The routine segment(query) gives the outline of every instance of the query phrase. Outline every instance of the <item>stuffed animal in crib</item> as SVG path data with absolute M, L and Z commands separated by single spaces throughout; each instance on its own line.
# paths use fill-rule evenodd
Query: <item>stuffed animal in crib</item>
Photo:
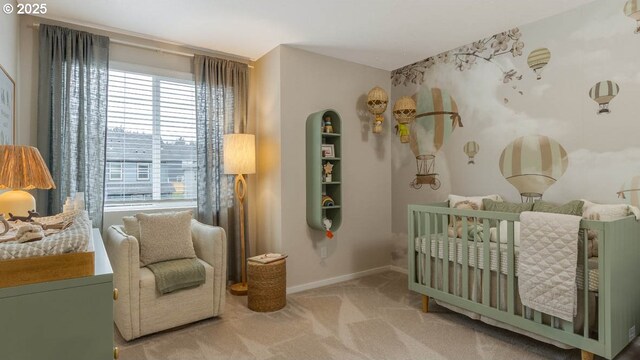
M 453 223 L 449 225 L 448 232 L 448 236 L 461 238 L 463 229 L 463 220 L 461 216 L 453 216 Z M 478 205 L 472 202 L 467 200 L 456 203 L 453 208 L 457 209 L 472 210 L 478 210 Z M 471 229 L 475 224 L 476 218 L 472 217 L 467 217 L 466 220 L 468 225 L 468 229 Z

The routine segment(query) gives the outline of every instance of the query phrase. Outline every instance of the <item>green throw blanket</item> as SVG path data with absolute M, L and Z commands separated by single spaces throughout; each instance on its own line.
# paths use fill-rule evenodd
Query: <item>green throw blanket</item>
M 157 290 L 162 294 L 170 293 L 177 290 L 194 287 L 198 286 L 205 283 L 205 267 L 196 258 L 188 258 L 184 259 L 172 260 L 146 265 L 154 273 Z

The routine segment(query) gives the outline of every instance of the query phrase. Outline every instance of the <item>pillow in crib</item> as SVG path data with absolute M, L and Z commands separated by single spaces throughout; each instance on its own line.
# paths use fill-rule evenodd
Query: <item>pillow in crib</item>
M 583 201 L 579 200 L 574 200 L 562 205 L 558 205 L 548 202 L 540 200 L 536 200 L 531 211 L 570 215 L 581 216 L 583 215 Z
M 499 201 L 495 201 L 491 199 L 486 198 L 482 200 L 484 210 L 490 211 L 512 213 L 520 213 L 524 211 L 532 211 L 534 203 L 514 203 Z
M 508 221 L 502 219 L 499 226 L 500 234 L 500 244 L 507 244 L 508 238 Z M 515 220 L 514 225 L 514 246 L 520 246 L 520 222 Z M 491 242 L 495 242 L 497 238 L 497 228 L 491 228 Z
M 502 198 L 496 194 L 491 195 L 481 196 L 473 196 L 469 197 L 465 196 L 451 195 L 448 196 L 449 206 L 451 208 L 455 208 L 456 204 L 460 202 L 467 201 L 476 205 L 479 210 L 484 210 L 483 203 L 483 199 L 488 199 L 496 201 L 502 201 Z
M 584 202 L 583 213 L 581 214 L 584 219 L 606 221 L 615 220 L 626 217 L 630 215 L 635 215 L 638 219 L 640 216 L 640 211 L 637 207 L 626 204 L 598 204 L 585 200 L 581 200 Z

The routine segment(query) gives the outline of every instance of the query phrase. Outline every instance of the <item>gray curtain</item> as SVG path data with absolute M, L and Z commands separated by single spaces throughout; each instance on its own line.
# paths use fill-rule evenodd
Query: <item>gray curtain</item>
M 248 65 L 226 60 L 197 55 L 194 58 L 194 66 L 196 97 L 197 141 L 198 185 L 198 220 L 204 223 L 223 227 L 227 231 L 228 245 L 228 274 L 231 281 L 240 281 L 240 255 L 239 224 L 237 220 L 237 208 L 233 191 L 234 181 L 233 175 L 224 175 L 223 154 L 223 134 L 245 132 L 247 117 L 247 79 Z
M 75 30 L 42 24 L 39 31 L 38 146 L 51 172 L 56 188 L 39 197 L 39 209 L 46 209 L 49 214 L 59 213 L 67 196 L 73 196 L 78 192 L 84 192 L 86 207 L 95 227 L 101 228 L 103 212 L 105 155 L 109 48 L 109 38 Z

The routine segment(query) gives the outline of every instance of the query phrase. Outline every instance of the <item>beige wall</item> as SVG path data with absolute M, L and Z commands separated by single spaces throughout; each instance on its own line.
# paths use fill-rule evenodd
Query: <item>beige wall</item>
M 254 72 L 254 86 L 256 97 L 256 117 L 255 121 L 257 129 L 257 187 L 255 187 L 257 195 L 257 212 L 255 217 L 257 225 L 257 243 L 253 254 L 282 251 L 282 200 L 281 135 L 281 48 L 277 47 L 256 61 Z
M 390 91 L 389 72 L 285 46 L 279 46 L 280 65 L 278 70 L 276 50 L 268 55 L 274 58 L 257 61 L 272 66 L 256 69 L 280 71 L 280 111 L 272 111 L 269 126 L 259 127 L 259 139 L 275 142 L 274 128 L 280 131 L 280 144 L 279 183 L 276 175 L 272 177 L 273 183 L 267 188 L 261 188 L 259 198 L 274 197 L 275 203 L 261 207 L 258 216 L 281 217 L 281 239 L 267 238 L 266 242 L 275 247 L 267 251 L 282 251 L 288 254 L 288 287 L 295 286 L 390 265 L 391 214 L 390 131 L 388 110 L 383 134 L 379 136 L 371 133 L 371 118 L 366 109 L 366 93 L 376 85 Z M 327 108 L 334 108 L 342 116 L 342 198 L 343 206 L 342 225 L 332 240 L 325 238 L 324 233 L 310 229 L 306 224 L 305 141 L 305 125 L 308 114 Z M 327 249 L 327 257 L 322 259 L 323 248 Z M 262 242 L 263 234 L 259 232 L 258 243 Z M 272 80 L 271 86 L 278 88 L 276 80 Z M 275 161 L 268 157 L 262 160 L 269 162 Z M 276 191 L 281 191 L 279 198 Z

